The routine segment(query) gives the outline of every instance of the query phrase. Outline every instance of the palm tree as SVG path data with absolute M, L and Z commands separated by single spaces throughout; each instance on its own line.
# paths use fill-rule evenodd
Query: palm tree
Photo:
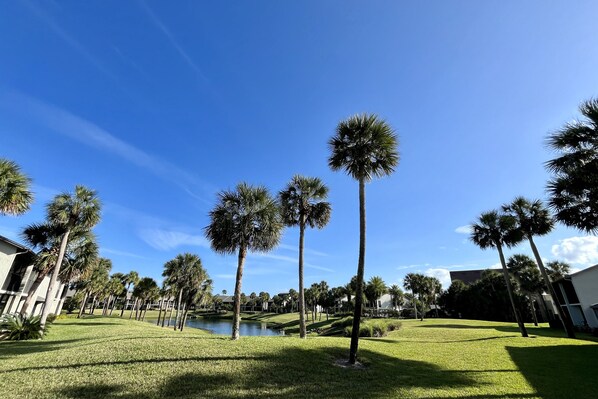
M 521 254 L 515 254 L 508 259 L 507 263 L 507 267 L 510 273 L 515 277 L 519 284 L 520 288 L 525 294 L 529 302 L 532 317 L 534 321 L 534 326 L 538 325 L 536 313 L 534 305 L 534 297 L 539 296 L 541 297 L 544 286 L 541 274 L 536 264 L 529 256 Z
M 85 293 L 78 316 L 78 318 L 81 318 L 85 310 L 85 308 L 89 298 L 91 297 L 92 301 L 90 311 L 93 315 L 93 310 L 95 306 L 96 298 L 102 291 L 109 280 L 109 273 L 112 267 L 112 264 L 110 260 L 106 258 L 97 258 L 81 277 L 77 285 L 79 290 L 84 290 Z
M 502 248 L 504 246 L 510 247 L 521 241 L 522 237 L 521 231 L 517 229 L 517 221 L 512 215 L 501 214 L 494 210 L 488 212 L 482 213 L 476 223 L 472 224 L 472 233 L 470 238 L 472 242 L 482 249 L 493 248 L 497 249 L 511 305 L 522 336 L 527 337 L 527 331 L 520 317 L 519 312 L 516 307 L 510 280 Z
M 154 279 L 147 277 L 145 277 L 140 279 L 138 284 L 134 287 L 134 296 L 140 300 L 140 311 L 136 319 L 139 320 L 144 320 L 145 315 L 144 311 L 146 312 L 149 304 L 154 300 L 159 297 L 160 291 L 159 287 Z
M 409 273 L 404 277 L 403 284 L 404 288 L 411 291 L 411 295 L 413 299 L 412 303 L 414 307 L 414 314 L 416 320 L 418 318 L 417 305 L 417 300 L 416 296 L 421 288 L 421 277 L 422 275 L 414 273 Z M 422 318 L 423 321 L 423 315 Z M 423 308 L 422 311 L 423 313 Z
M 54 293 L 56 288 L 56 283 L 69 240 L 70 234 L 74 231 L 88 231 L 100 221 L 100 202 L 95 191 L 86 188 L 82 186 L 76 186 L 74 194 L 68 193 L 58 194 L 54 199 L 47 207 L 47 216 L 48 222 L 64 229 L 54 271 L 51 277 L 40 322 L 44 329 L 47 317 L 51 310 L 51 303 L 54 297 Z
M 31 179 L 22 173 L 19 166 L 15 163 L 4 158 L 0 158 L 0 215 L 19 215 L 24 213 L 29 209 L 30 205 L 33 201 L 33 195 L 30 189 Z
M 237 184 L 236 191 L 223 191 L 219 193 L 219 201 L 209 215 L 211 220 L 210 224 L 204 230 L 213 250 L 222 254 L 231 254 L 238 253 L 238 262 L 235 287 L 233 316 L 232 339 L 235 340 L 239 338 L 240 306 L 240 297 L 244 263 L 248 251 L 267 252 L 277 246 L 280 240 L 283 226 L 278 205 L 275 199 L 271 197 L 265 187 L 254 187 L 244 183 Z
M 391 296 L 392 305 L 395 310 L 397 307 L 400 312 L 400 308 L 404 302 L 405 297 L 404 293 L 398 285 L 394 284 L 393 285 L 389 287 L 389 293 Z
M 529 242 L 537 264 L 538 265 L 546 286 L 556 305 L 559 316 L 569 338 L 575 338 L 573 325 L 566 312 L 564 312 L 548 276 L 541 257 L 532 236 L 542 236 L 551 232 L 554 227 L 554 223 L 547 208 L 538 200 L 530 201 L 523 197 L 517 197 L 509 204 L 503 205 L 503 211 L 514 217 L 517 223 L 517 227 Z
M 555 281 L 564 278 L 568 274 L 569 274 L 571 269 L 570 265 L 564 262 L 560 261 L 551 261 L 546 264 L 546 271 L 551 281 Z
M 359 335 L 359 329 L 362 307 L 362 288 L 365 266 L 365 243 L 366 225 L 365 202 L 365 184 L 369 182 L 374 178 L 390 175 L 398 164 L 399 156 L 397 149 L 398 141 L 392 127 L 372 113 L 353 116 L 339 123 L 335 134 L 328 142 L 331 153 L 328 162 L 331 169 L 335 171 L 342 169 L 359 183 L 360 242 L 357 275 L 358 280 L 349 358 L 349 364 L 355 364 L 357 355 Z
M 320 229 L 324 227 L 330 220 L 331 208 L 330 203 L 326 202 L 328 193 L 328 189 L 319 178 L 313 178 L 295 175 L 284 190 L 279 193 L 283 221 L 286 226 L 299 226 L 300 235 L 299 236 L 299 302 L 300 324 L 300 338 L 306 338 L 305 309 L 304 286 L 303 278 L 304 270 L 303 258 L 304 252 L 304 236 L 306 225 L 312 228 L 316 227 Z
M 598 99 L 591 99 L 581 104 L 580 111 L 585 119 L 568 123 L 561 129 L 548 137 L 548 144 L 550 148 L 560 153 L 560 156 L 546 163 L 546 168 L 555 175 L 548 183 L 547 188 L 550 196 L 549 205 L 555 212 L 555 219 L 567 225 L 595 235 L 598 231 L 598 174 Z
M 374 304 L 376 309 L 376 313 L 379 314 L 378 299 L 384 294 L 388 292 L 388 289 L 383 279 L 378 276 L 373 276 L 368 282 L 366 286 L 366 296 L 368 300 Z
M 64 232 L 63 228 L 46 222 L 39 224 L 32 224 L 26 227 L 21 234 L 22 239 L 37 251 L 33 264 L 34 270 L 37 274 L 28 292 L 28 295 L 20 311 L 21 315 L 26 315 L 37 297 L 37 290 L 45 278 L 54 270 L 59 252 L 62 239 Z M 61 267 L 67 266 L 68 262 L 78 258 L 79 261 L 86 260 L 90 257 L 97 256 L 97 245 L 95 241 L 95 237 L 91 232 L 85 231 L 76 231 L 71 235 Z
M 125 295 L 126 301 L 121 311 L 120 317 L 122 318 L 125 310 L 129 303 L 128 292 L 129 294 L 131 285 L 135 285 L 137 284 L 139 280 L 139 276 L 137 272 L 135 271 L 131 271 L 123 277 L 123 284 L 126 284 L 126 290 Z

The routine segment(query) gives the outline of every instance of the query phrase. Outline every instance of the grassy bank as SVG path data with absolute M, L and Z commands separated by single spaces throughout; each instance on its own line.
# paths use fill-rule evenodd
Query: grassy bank
M 532 338 L 522 339 L 513 324 L 454 320 L 403 321 L 403 328 L 382 339 L 361 339 L 360 355 L 366 369 L 345 369 L 334 363 L 347 355 L 349 339 L 321 337 L 302 340 L 292 337 L 243 337 L 237 342 L 193 329 L 177 332 L 134 321 L 94 317 L 82 319 L 63 319 L 56 322 L 44 341 L 16 342 L 0 342 L 0 390 L 3 398 L 138 398 L 181 397 L 248 398 L 252 397 L 289 398 L 327 397 L 332 398 L 536 398 L 593 397 L 598 387 L 595 377 L 598 343 L 587 338 L 575 340 L 552 337 L 554 333 L 544 328 L 529 328 Z

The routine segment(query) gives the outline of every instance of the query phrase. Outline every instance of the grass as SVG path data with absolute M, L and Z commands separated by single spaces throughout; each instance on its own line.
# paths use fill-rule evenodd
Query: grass
M 114 318 L 90 317 L 79 320 L 72 318 L 57 320 L 45 340 L 24 342 L 0 342 L 0 390 L 2 398 L 106 398 L 145 399 L 165 397 L 192 398 L 198 397 L 229 398 L 306 398 L 315 397 L 338 398 L 533 398 L 594 397 L 598 386 L 595 378 L 598 341 L 587 336 L 574 340 L 557 337 L 560 333 L 544 328 L 528 328 L 533 338 L 521 339 L 514 324 L 456 320 L 404 320 L 402 330 L 391 332 L 387 338 L 360 340 L 360 357 L 365 369 L 348 369 L 337 366 L 334 362 L 347 356 L 349 339 L 333 337 L 319 337 L 303 340 L 293 337 L 243 337 L 237 342 L 189 328 L 181 333 L 144 323 Z

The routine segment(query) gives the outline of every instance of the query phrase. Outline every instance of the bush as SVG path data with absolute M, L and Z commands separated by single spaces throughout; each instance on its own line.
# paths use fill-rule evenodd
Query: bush
M 79 308 L 81 301 L 82 300 L 76 301 L 78 300 L 73 297 L 69 297 L 65 299 L 65 301 L 63 307 L 69 314 L 74 312 L 75 310 Z
M 364 324 L 360 324 L 359 332 L 359 336 L 362 337 L 372 337 L 373 335 L 373 329 L 372 325 L 367 323 L 362 323 Z M 352 327 L 346 327 L 344 331 L 344 335 L 349 338 L 352 334 Z
M 0 340 L 17 340 L 40 339 L 46 334 L 48 329 L 47 325 L 45 326 L 44 331 L 40 331 L 41 323 L 41 316 L 36 316 L 24 317 L 19 314 L 14 314 L 12 315 L 8 314 L 0 317 Z
M 383 321 L 378 321 L 374 322 L 371 322 L 372 333 L 371 337 L 383 337 L 387 335 L 387 324 Z
M 387 327 L 389 332 L 392 331 L 398 330 L 402 327 L 402 323 L 400 321 L 396 320 L 392 320 L 387 322 Z
M 334 321 L 331 325 L 333 327 L 343 327 L 352 326 L 353 322 L 353 317 L 351 316 L 349 316 L 342 319 Z

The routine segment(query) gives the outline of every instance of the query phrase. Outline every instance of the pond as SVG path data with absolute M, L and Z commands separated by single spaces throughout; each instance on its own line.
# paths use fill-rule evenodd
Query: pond
M 207 330 L 215 334 L 227 335 L 231 335 L 232 329 L 232 319 L 210 319 L 198 318 L 196 319 L 188 319 L 186 323 L 186 327 L 197 328 Z M 280 330 L 275 330 L 267 327 L 267 323 L 263 323 L 250 321 L 241 321 L 240 326 L 240 336 L 275 336 L 284 335 L 284 331 Z M 153 320 L 154 324 L 157 320 Z

